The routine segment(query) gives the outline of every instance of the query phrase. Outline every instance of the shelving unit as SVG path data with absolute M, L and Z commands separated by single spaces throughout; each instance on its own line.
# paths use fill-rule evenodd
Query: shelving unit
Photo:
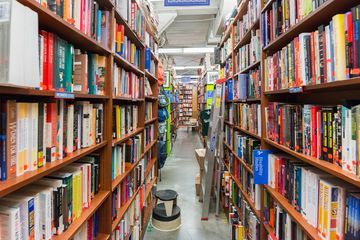
M 145 69 L 145 57 L 146 43 L 130 26 L 126 20 L 122 17 L 111 0 L 101 0 L 97 1 L 101 9 L 109 12 L 109 36 L 111 49 L 106 48 L 89 36 L 85 34 L 48 9 L 42 6 L 36 0 L 19 0 L 20 3 L 30 8 L 38 14 L 39 24 L 39 29 L 54 33 L 83 51 L 100 54 L 106 56 L 105 89 L 105 95 L 69 93 L 70 99 L 64 98 L 65 101 L 86 101 L 103 104 L 103 142 L 75 151 L 63 159 L 45 163 L 43 167 L 8 180 L 0 182 L 0 197 L 3 197 L 44 177 L 90 154 L 96 154 L 100 155 L 99 168 L 100 175 L 99 180 L 100 190 L 94 197 L 89 208 L 83 210 L 82 214 L 62 234 L 53 236 L 53 239 L 71 239 L 93 214 L 97 211 L 99 218 L 97 239 L 110 239 L 117 225 L 128 208 L 139 192 L 143 189 L 145 193 L 144 199 L 153 202 L 151 190 L 157 181 L 157 131 L 155 133 L 154 140 L 148 145 L 144 147 L 144 130 L 147 125 L 153 124 L 155 130 L 157 130 L 157 98 L 158 94 L 157 75 L 157 65 L 159 60 L 152 49 L 152 58 L 155 63 L 155 72 L 151 73 Z M 112 192 L 131 172 L 145 155 L 151 151 L 152 157 L 147 166 L 144 174 L 146 179 L 122 208 L 118 209 L 117 218 L 112 222 Z M 141 158 L 130 166 L 124 174 L 112 180 L 112 147 L 124 143 L 132 137 L 139 134 L 142 136 L 141 149 Z M 144 92 L 140 92 L 140 98 L 135 98 L 114 96 L 113 92 L 114 64 L 137 75 L 140 79 L 139 92 L 144 90 L 144 79 L 148 77 L 153 94 L 145 97 Z M 114 104 L 119 105 L 137 105 L 139 109 L 138 128 L 118 139 L 113 139 L 113 117 L 112 113 Z M 29 97 L 35 102 L 53 101 L 61 99 L 56 91 L 42 90 L 14 86 L 0 85 L 0 93 L 3 99 L 13 99 L 21 101 L 29 101 Z M 136 66 L 115 53 L 113 49 L 114 19 L 116 19 L 116 23 L 124 25 L 125 36 L 140 49 L 140 67 Z M 143 237 L 153 206 L 151 204 L 143 209 L 141 215 L 144 220 L 142 224 L 141 235 Z M 144 118 L 145 102 L 151 102 L 153 107 L 153 117 L 146 122 Z M 147 32 L 156 40 L 156 35 L 150 22 L 145 22 Z M 149 179 L 150 171 L 155 171 L 155 178 Z M 130 0 L 134 3 L 138 1 Z
M 242 0 L 237 8 L 237 13 L 225 31 L 220 43 L 220 47 L 224 53 L 223 48 L 230 46 L 232 52 L 226 55 L 225 61 L 221 61 L 222 71 L 222 77 L 233 83 L 240 75 L 256 69 L 260 69 L 261 89 L 261 96 L 242 99 L 232 99 L 225 102 L 229 111 L 234 111 L 227 116 L 235 117 L 234 104 L 260 105 L 261 133 L 257 134 L 244 128 L 239 124 L 235 124 L 233 119 L 226 119 L 225 126 L 230 135 L 232 145 L 224 141 L 224 148 L 234 162 L 238 162 L 248 174 L 253 175 L 253 166 L 249 166 L 244 160 L 238 157 L 237 152 L 233 149 L 234 133 L 236 132 L 261 142 L 261 149 L 269 149 L 276 153 L 285 153 L 294 159 L 322 171 L 336 179 L 351 185 L 355 188 L 360 189 L 360 178 L 354 174 L 347 172 L 332 163 L 300 153 L 267 138 L 266 119 L 266 109 L 268 102 L 275 102 L 301 104 L 328 105 L 344 104 L 348 100 L 354 100 L 359 101 L 360 81 L 359 77 L 347 79 L 337 79 L 333 82 L 271 91 L 266 90 L 264 84 L 267 79 L 265 65 L 266 58 L 286 46 L 301 33 L 316 31 L 319 25 L 328 24 L 334 15 L 347 12 L 353 7 L 359 5 L 360 1 L 349 1 L 345 2 L 334 0 L 328 0 L 321 5 L 265 46 L 260 42 L 261 47 L 260 57 L 242 69 L 238 69 L 238 60 L 236 56 L 240 47 L 251 42 L 251 32 L 259 28 L 261 37 L 264 30 L 261 14 L 272 8 L 274 0 L 260 1 L 260 14 L 240 39 L 235 40 L 237 21 L 242 19 L 247 12 L 250 0 Z M 309 239 L 321 239 L 317 229 L 309 223 L 301 213 L 282 195 L 267 185 L 261 185 L 261 209 L 256 209 L 254 203 L 244 189 L 241 181 L 232 173 L 231 164 L 224 162 L 225 169 L 229 170 L 232 178 L 250 208 L 260 222 L 260 239 L 267 239 L 269 235 L 275 236 L 275 230 L 264 219 L 264 190 L 283 209 L 302 230 Z M 241 210 L 233 203 L 241 216 Z

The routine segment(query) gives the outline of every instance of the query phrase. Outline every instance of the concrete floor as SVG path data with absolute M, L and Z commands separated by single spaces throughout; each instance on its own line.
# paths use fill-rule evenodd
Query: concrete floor
M 200 140 L 196 132 L 187 131 L 184 127 L 178 130 L 178 136 L 170 157 L 166 160 L 166 164 L 162 170 L 162 181 L 158 183 L 158 190 L 163 189 L 172 189 L 178 192 L 178 205 L 181 209 L 182 221 L 182 226 L 177 231 L 169 232 L 162 232 L 155 229 L 149 223 L 144 239 L 147 240 L 222 240 L 230 239 L 229 229 L 225 214 L 221 213 L 217 219 L 214 214 L 215 210 L 210 210 L 209 221 L 200 221 L 201 216 L 202 206 L 195 195 L 195 176 L 199 171 L 199 167 L 195 156 L 194 149 L 202 147 Z

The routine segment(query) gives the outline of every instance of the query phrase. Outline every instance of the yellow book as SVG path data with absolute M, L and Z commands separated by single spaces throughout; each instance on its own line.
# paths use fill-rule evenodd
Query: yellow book
M 323 230 L 323 212 L 324 194 L 324 186 L 322 181 L 320 181 L 319 184 L 319 197 L 318 214 L 318 226 L 317 228 L 319 233 L 321 233 Z
M 121 137 L 121 127 L 120 118 L 121 120 L 120 113 L 120 106 L 118 105 L 115 106 L 116 123 L 116 137 L 119 138 Z
M 16 175 L 19 176 L 21 175 L 28 170 L 28 161 L 27 163 L 28 155 L 27 142 L 28 138 L 24 137 L 24 133 L 26 133 L 28 129 L 28 122 L 27 118 L 28 110 L 28 103 L 18 103 L 16 104 L 17 108 L 17 154 Z
M 29 110 L 29 117 L 28 115 L 29 125 L 28 134 L 30 134 L 29 138 L 29 149 L 28 162 L 29 170 L 36 170 L 38 165 L 37 163 L 38 157 L 37 159 L 38 151 L 38 103 L 30 103 L 28 104 Z
M 333 20 L 334 40 L 334 62 L 335 76 L 335 80 L 342 80 L 346 78 L 346 63 L 345 58 L 346 60 L 345 39 L 345 28 L 344 30 L 345 15 L 343 14 L 338 14 L 333 17 L 332 22 Z
M 331 189 L 329 185 L 327 183 L 323 182 L 324 187 L 323 198 L 324 199 L 323 206 L 323 226 L 322 235 L 326 240 L 329 234 L 330 222 L 330 189 Z
M 241 225 L 240 224 L 237 228 L 237 239 L 239 240 L 243 240 L 244 238 L 244 227 Z
M 92 111 L 93 112 L 92 117 L 92 144 L 95 144 L 96 142 L 96 108 L 93 108 Z
M 122 43 L 121 37 L 121 33 L 120 31 L 116 31 L 116 47 L 117 47 L 116 51 L 119 52 L 120 52 L 121 48 L 121 41 Z

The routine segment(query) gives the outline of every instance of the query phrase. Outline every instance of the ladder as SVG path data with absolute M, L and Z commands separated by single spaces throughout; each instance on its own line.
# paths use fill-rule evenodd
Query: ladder
M 200 193 L 203 200 L 202 216 L 200 220 L 208 220 L 210 204 L 213 182 L 215 180 L 215 187 L 214 192 L 216 199 L 216 215 L 219 215 L 220 192 L 221 178 L 221 164 L 223 157 L 223 150 L 222 145 L 223 137 L 223 133 L 225 102 L 225 80 L 219 80 L 215 86 L 215 90 L 213 96 L 213 103 L 211 109 L 210 121 L 209 125 L 208 136 L 208 140 L 206 146 L 206 150 L 204 164 L 204 173 L 202 179 L 201 191 Z M 215 178 L 213 180 L 214 172 L 215 168 Z

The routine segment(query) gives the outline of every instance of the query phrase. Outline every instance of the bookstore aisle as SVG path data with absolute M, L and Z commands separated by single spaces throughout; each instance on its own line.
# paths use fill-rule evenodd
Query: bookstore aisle
M 198 164 L 195 157 L 194 150 L 202 147 L 198 134 L 193 131 L 189 131 L 185 128 L 179 128 L 177 138 L 170 156 L 167 160 L 165 166 L 161 169 L 162 181 L 158 182 L 157 189 L 174 189 L 179 195 L 177 205 L 181 208 L 182 221 L 182 225 L 179 230 L 172 232 L 161 232 L 153 228 L 149 223 L 144 239 L 147 240 L 200 240 L 204 239 L 211 240 L 229 239 L 228 223 L 224 214 L 220 214 L 219 218 L 215 218 L 214 211 L 210 211 L 209 221 L 200 221 L 202 208 L 201 204 L 196 196 L 195 191 L 194 179 L 199 170 Z

